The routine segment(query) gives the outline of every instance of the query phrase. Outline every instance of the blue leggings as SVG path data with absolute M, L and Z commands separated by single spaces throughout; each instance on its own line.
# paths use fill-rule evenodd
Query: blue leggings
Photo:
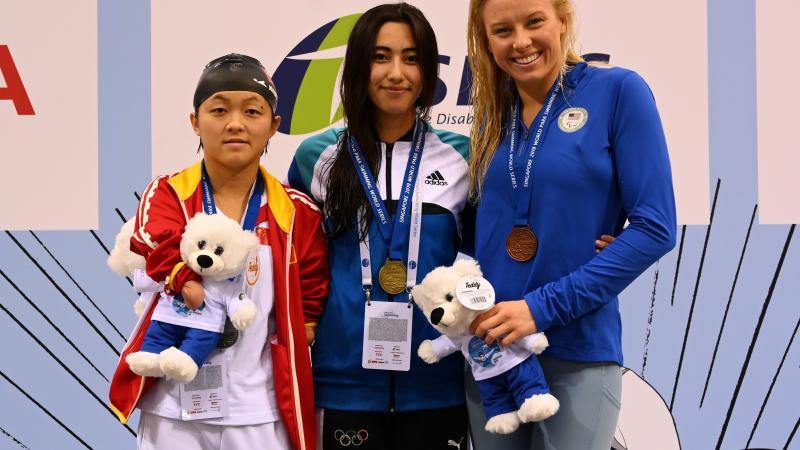
M 191 357 L 198 367 L 202 366 L 210 354 L 216 347 L 221 337 L 221 333 L 195 329 L 153 320 L 149 325 L 140 351 L 148 352 L 157 354 L 170 347 L 176 347 Z
M 472 441 L 475 450 L 501 449 L 508 450 L 607 450 L 611 447 L 620 409 L 622 368 L 614 363 L 578 363 L 538 356 L 552 394 L 560 401 L 560 409 L 553 417 L 538 423 L 521 425 L 517 431 L 508 435 L 494 435 L 485 431 L 486 419 L 476 385 L 468 368 L 465 383 Z

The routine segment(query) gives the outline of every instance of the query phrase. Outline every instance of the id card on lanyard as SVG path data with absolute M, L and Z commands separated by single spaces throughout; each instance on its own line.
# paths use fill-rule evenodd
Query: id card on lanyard
M 226 379 L 223 364 L 211 364 L 207 362 L 198 371 L 194 379 L 189 384 L 179 383 L 179 392 L 182 420 L 193 420 L 218 418 L 227 416 L 228 410 L 226 391 Z
M 370 297 L 373 284 L 371 258 L 369 248 L 369 235 L 365 237 L 359 244 L 362 285 L 365 295 L 364 330 L 362 348 L 362 367 L 368 369 L 409 371 L 412 354 L 411 342 L 413 311 L 412 300 L 409 293 L 408 302 L 372 301 Z M 420 180 L 417 176 L 426 129 L 425 124 L 415 126 L 416 139 L 412 139 L 412 146 L 405 176 L 403 192 L 399 204 L 400 224 L 408 222 L 408 262 L 403 273 L 405 280 L 399 282 L 408 292 L 415 285 L 417 273 L 422 212 Z M 397 226 L 389 233 L 380 227 L 382 218 L 385 225 L 389 216 L 384 211 L 379 196 L 367 189 L 367 181 L 364 188 L 373 200 L 373 207 L 378 206 L 376 215 L 384 240 L 390 242 L 390 258 L 399 258 L 398 235 L 388 239 L 388 234 L 395 234 L 401 228 Z M 410 217 L 406 218 L 404 209 L 411 202 Z M 361 228 L 361 218 L 359 218 L 359 228 Z M 385 280 L 381 278 L 382 288 Z

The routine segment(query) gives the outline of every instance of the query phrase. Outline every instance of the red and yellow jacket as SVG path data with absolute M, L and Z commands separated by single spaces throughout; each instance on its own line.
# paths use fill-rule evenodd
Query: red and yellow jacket
M 261 166 L 267 192 L 267 202 L 260 210 L 257 223 L 267 222 L 269 227 L 256 230 L 262 242 L 269 242 L 273 256 L 274 308 L 277 330 L 271 346 L 276 401 L 294 449 L 316 449 L 313 387 L 310 359 L 304 325 L 316 323 L 321 316 L 328 293 L 329 275 L 326 244 L 319 210 L 307 196 L 283 185 Z M 168 292 L 179 292 L 187 279 L 199 280 L 199 276 L 181 262 L 179 242 L 187 220 L 203 210 L 201 182 L 201 167 L 200 162 L 172 176 L 160 176 L 153 180 L 144 192 L 137 212 L 135 232 L 131 240 L 131 250 L 145 257 L 148 276 L 159 282 L 164 281 Z M 124 349 L 111 383 L 109 396 L 112 408 L 122 422 L 126 423 L 143 394 L 157 382 L 158 378 L 142 377 L 133 373 L 124 361 L 127 354 L 139 351 L 153 311 L 152 307 L 139 322 Z

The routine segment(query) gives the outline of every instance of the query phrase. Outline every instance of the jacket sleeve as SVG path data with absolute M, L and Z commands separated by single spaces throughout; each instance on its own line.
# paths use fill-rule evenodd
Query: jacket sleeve
M 190 280 L 201 281 L 201 277 L 182 262 L 180 254 L 180 241 L 186 223 L 180 200 L 169 186 L 167 176 L 160 176 L 153 180 L 144 191 L 137 212 L 134 234 L 131 239 L 131 251 L 145 257 L 147 275 L 158 283 L 165 282 L 165 292 L 171 295 L 179 293 L 186 282 Z
M 620 81 L 616 104 L 611 108 L 612 120 L 610 134 L 614 161 L 623 209 L 627 212 L 629 225 L 608 247 L 572 273 L 538 288 L 524 296 L 540 332 L 554 326 L 563 326 L 586 314 L 603 306 L 622 292 L 628 285 L 651 265 L 674 247 L 677 225 L 670 165 L 664 133 L 652 93 L 643 79 L 634 72 L 628 72 Z
M 296 256 L 299 267 L 300 284 L 304 316 L 304 322 L 310 326 L 316 326 L 322 315 L 329 291 L 330 275 L 327 253 L 328 249 L 319 210 L 309 197 L 296 191 L 289 190 L 292 199 L 297 209 L 294 234 L 302 239 L 294 239 Z

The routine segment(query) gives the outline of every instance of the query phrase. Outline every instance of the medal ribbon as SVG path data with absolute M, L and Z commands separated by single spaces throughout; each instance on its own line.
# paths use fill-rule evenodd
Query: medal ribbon
M 255 229 L 261 202 L 261 197 L 264 189 L 264 185 L 261 174 L 259 169 L 249 200 L 242 225 L 243 230 L 252 231 Z M 202 167 L 202 192 L 204 209 L 206 214 L 216 214 L 217 210 L 214 201 L 211 181 L 206 170 L 204 160 L 201 165 Z
M 518 96 L 516 99 L 512 111 L 511 118 L 512 122 L 510 128 L 511 132 L 510 139 L 508 165 L 513 193 L 512 197 L 515 205 L 515 217 L 514 226 L 528 226 L 531 195 L 530 181 L 536 152 L 545 138 L 549 125 L 550 112 L 559 90 L 559 84 L 557 79 L 551 90 L 547 103 L 537 116 L 532 125 L 538 124 L 535 134 L 529 132 L 527 137 L 521 144 L 524 149 L 532 136 L 534 138 L 527 156 L 524 176 L 521 188 L 517 180 L 515 158 L 517 151 L 516 137 L 518 125 L 520 120 L 520 101 Z
M 408 244 L 411 223 L 409 212 L 412 206 L 419 165 L 421 160 L 427 126 L 423 121 L 416 121 L 414 132 L 414 138 L 405 171 L 401 193 L 398 203 L 398 209 L 392 222 L 387 209 L 382 199 L 370 169 L 367 164 L 360 146 L 352 136 L 348 136 L 349 154 L 356 168 L 360 180 L 376 218 L 380 233 L 389 248 L 389 259 L 402 260 L 402 251 Z

